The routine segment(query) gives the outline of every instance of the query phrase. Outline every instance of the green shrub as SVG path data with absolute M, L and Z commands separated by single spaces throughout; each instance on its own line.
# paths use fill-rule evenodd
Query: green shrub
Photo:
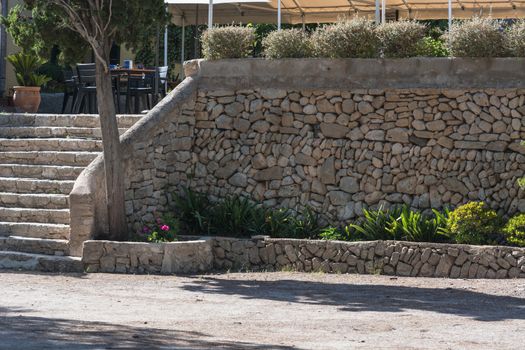
M 393 207 L 386 210 L 380 208 L 377 210 L 363 210 L 363 217 L 356 223 L 349 225 L 349 228 L 353 229 L 358 236 L 366 240 L 381 240 L 400 239 L 400 231 L 392 227 L 396 221 L 400 216 L 402 209 Z
M 395 221 L 391 223 L 388 229 L 391 233 L 403 237 L 401 238 L 408 241 L 423 242 L 442 242 L 446 241 L 448 237 L 445 235 L 448 211 L 444 213 L 434 210 L 432 216 L 425 215 L 421 212 L 413 211 L 407 206 L 403 206 L 399 217 Z
M 202 34 L 202 48 L 204 58 L 211 60 L 233 58 L 244 58 L 250 56 L 253 51 L 255 36 L 253 28 L 236 26 L 227 26 L 209 29 Z
M 384 57 L 400 58 L 417 56 L 423 39 L 424 38 L 426 29 L 424 25 L 415 21 L 403 21 L 390 22 L 380 25 L 377 29 L 379 37 L 380 37 L 382 50 Z
M 259 233 L 257 226 L 261 225 L 260 218 L 264 216 L 264 209 L 251 202 L 247 198 L 236 196 L 230 196 L 212 206 L 209 214 L 210 230 L 212 234 L 240 237 L 249 237 L 257 230 L 256 234 Z
M 209 228 L 210 224 L 209 219 L 209 215 L 210 203 L 206 195 L 196 192 L 184 186 L 182 195 L 174 194 L 176 210 L 176 214 L 187 232 L 191 234 L 205 234 L 209 233 Z
M 320 239 L 325 240 L 339 240 L 344 241 L 348 240 L 348 239 L 344 232 L 340 231 L 338 228 L 332 227 L 327 227 L 321 231 L 319 235 Z
M 375 29 L 375 24 L 371 21 L 360 18 L 343 21 L 330 25 L 321 27 L 314 32 L 311 37 L 312 48 L 315 56 L 319 57 L 336 58 L 367 58 L 378 57 L 379 53 L 380 43 L 379 38 Z
M 448 57 L 449 53 L 447 48 L 445 44 L 442 40 L 431 38 L 433 37 L 424 37 L 420 43 L 418 50 L 418 56 L 431 57 Z
M 506 55 L 505 42 L 505 35 L 501 28 L 500 21 L 489 18 L 474 18 L 470 20 L 461 21 L 453 23 L 449 32 L 445 35 L 446 43 L 451 55 L 457 57 L 498 57 Z
M 495 211 L 491 209 L 483 202 L 472 202 L 459 206 L 449 214 L 447 225 L 447 229 L 451 236 L 457 243 L 466 244 L 475 244 L 477 245 L 494 243 L 498 239 L 498 234 L 501 228 L 501 219 Z
M 263 39 L 264 55 L 269 58 L 273 59 L 288 58 L 296 58 L 311 57 L 311 49 L 309 37 L 304 31 L 297 29 L 285 29 L 287 30 L 273 31 L 267 37 Z
M 521 57 L 525 57 L 525 20 L 518 20 L 514 25 L 510 27 L 506 34 L 506 43 L 507 49 L 512 56 Z
M 509 219 L 509 220 L 503 229 L 503 232 L 508 243 L 519 246 L 525 247 L 525 214 L 519 214 Z

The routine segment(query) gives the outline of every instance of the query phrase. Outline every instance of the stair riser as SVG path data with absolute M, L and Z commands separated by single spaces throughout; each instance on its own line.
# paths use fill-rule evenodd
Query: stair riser
M 0 207 L 21 208 L 30 208 L 53 209 L 69 209 L 69 197 L 66 195 L 43 195 L 29 194 L 7 193 L 0 193 Z
M 38 127 L 42 126 L 59 127 L 96 128 L 100 127 L 99 117 L 96 115 L 5 115 L 0 117 L 0 125 L 13 126 L 29 126 Z M 132 115 L 122 115 L 117 117 L 118 123 L 120 128 L 129 128 L 135 124 L 142 116 Z
M 29 165 L 14 164 L 2 165 L 0 163 L 0 177 L 8 177 L 31 178 L 57 180 L 75 180 L 84 169 L 84 167 L 60 166 Z
M 67 241 L 63 240 L 57 241 L 30 239 L 20 239 L 9 237 L 0 237 L 0 251 L 10 251 L 37 254 L 42 254 L 59 256 L 69 255 L 69 247 Z
M 31 193 L 40 193 L 63 194 L 69 194 L 73 187 L 75 181 L 64 181 L 60 182 L 56 181 L 36 181 L 27 179 L 4 179 L 6 178 L 0 180 L 0 192 Z
M 24 208 L 0 208 L 0 217 L 3 221 L 10 222 L 29 222 L 40 223 L 63 224 L 69 224 L 70 222 L 69 210 L 65 209 L 59 210 L 44 209 Z
M 54 165 L 77 166 L 88 166 L 98 155 L 98 153 L 88 153 L 44 152 L 2 152 L 0 155 L 0 163 L 7 164 L 20 164 L 43 165 Z
M 42 224 L 34 223 L 14 223 L 4 222 L 0 224 L 0 236 L 16 236 L 36 238 L 53 239 L 60 239 L 69 240 L 69 226 L 65 225 Z
M 102 141 L 98 140 L 87 140 L 49 139 L 2 139 L 0 142 L 0 151 L 4 152 L 9 151 L 14 152 L 23 150 L 26 151 L 69 151 L 73 152 L 77 151 L 96 152 L 102 152 Z

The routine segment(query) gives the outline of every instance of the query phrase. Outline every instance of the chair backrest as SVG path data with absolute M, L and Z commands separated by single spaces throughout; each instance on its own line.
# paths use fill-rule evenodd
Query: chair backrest
M 157 70 L 160 81 L 163 82 L 167 79 L 168 71 L 168 66 L 160 66 L 162 67 L 158 67 Z
M 93 63 L 90 63 L 86 64 L 77 64 L 77 70 L 79 83 L 85 85 L 89 86 L 93 86 L 96 85 L 96 65 Z

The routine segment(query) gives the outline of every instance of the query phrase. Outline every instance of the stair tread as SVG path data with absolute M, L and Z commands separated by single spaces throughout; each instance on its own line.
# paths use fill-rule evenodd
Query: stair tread
M 12 251 L 6 250 L 4 251 L 0 251 L 0 269 L 26 270 L 50 272 L 83 272 L 83 265 L 80 257 L 50 255 L 31 253 Z
M 69 255 L 69 241 L 62 239 L 54 239 L 38 238 L 18 236 L 12 236 L 0 237 L 0 251 L 15 251 L 20 252 L 40 254 L 60 256 Z
M 43 223 L 37 222 L 18 222 L 0 221 L 0 236 L 19 236 L 36 238 L 59 239 L 69 239 L 70 225 L 68 224 Z

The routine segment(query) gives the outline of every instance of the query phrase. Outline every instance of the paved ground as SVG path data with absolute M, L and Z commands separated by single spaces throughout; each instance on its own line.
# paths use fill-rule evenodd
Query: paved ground
M 133 276 L 100 274 L 82 275 L 63 275 L 0 273 L 0 349 L 275 349 L 525 349 L 525 281 L 456 280 L 373 276 L 284 273 L 232 274 L 185 277 L 171 276 Z

